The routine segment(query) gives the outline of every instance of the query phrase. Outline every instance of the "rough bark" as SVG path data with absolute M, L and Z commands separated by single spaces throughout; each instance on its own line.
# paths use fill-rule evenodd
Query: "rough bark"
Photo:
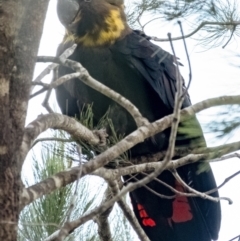
M 35 60 L 37 54 L 47 8 L 49 0 L 40 0 L 36 1 L 26 0 L 0 0 L 0 240 L 12 241 L 16 241 L 17 231 L 16 227 L 20 210 L 19 205 L 19 196 L 22 189 L 21 179 L 20 177 L 23 160 L 20 160 L 19 153 L 23 137 L 25 120 L 30 87 L 34 68 Z

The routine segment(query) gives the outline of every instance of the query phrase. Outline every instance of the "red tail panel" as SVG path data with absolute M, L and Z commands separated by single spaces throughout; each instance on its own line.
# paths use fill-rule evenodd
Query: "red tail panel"
M 146 211 L 142 205 L 141 204 L 137 204 L 137 209 L 138 207 L 139 214 L 142 220 L 142 224 L 145 226 L 149 226 L 152 227 L 156 226 L 156 224 L 154 220 L 148 216 L 147 212 Z
M 188 200 L 186 196 L 177 196 L 173 202 L 173 212 L 172 219 L 175 223 L 184 222 L 191 220 L 193 217 L 190 206 Z M 184 192 L 184 188 L 176 181 L 175 185 L 176 183 L 175 189 L 181 192 Z

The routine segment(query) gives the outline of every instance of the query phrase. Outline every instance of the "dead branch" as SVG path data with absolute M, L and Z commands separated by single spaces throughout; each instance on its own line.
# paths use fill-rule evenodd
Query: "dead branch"
M 47 75 L 51 73 L 59 64 L 51 64 L 45 68 L 35 79 L 36 80 L 32 81 L 32 85 L 31 93 L 32 93 L 35 86 L 38 85 L 45 87 L 48 87 L 49 85 L 45 83 L 42 82 L 42 79 Z M 70 55 L 72 55 L 77 46 L 77 44 L 73 44 L 70 48 L 66 49 L 60 56 L 61 61 L 65 61 Z
M 99 135 L 91 131 L 74 119 L 60 114 L 55 113 L 51 114 L 42 115 L 32 122 L 26 127 L 21 148 L 21 156 L 23 160 L 30 149 L 35 139 L 43 132 L 50 128 L 63 130 L 67 132 L 75 138 L 78 139 L 83 140 L 92 145 L 103 145 L 103 138 L 99 138 Z M 107 136 L 104 130 L 102 132 L 102 136 Z

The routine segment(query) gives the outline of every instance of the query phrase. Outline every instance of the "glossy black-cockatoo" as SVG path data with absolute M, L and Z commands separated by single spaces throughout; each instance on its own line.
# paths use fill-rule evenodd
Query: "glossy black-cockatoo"
M 123 0 L 58 0 L 58 11 L 59 19 L 66 29 L 66 34 L 58 49 L 58 56 L 73 44 L 77 44 L 75 51 L 69 58 L 79 62 L 88 70 L 91 76 L 130 100 L 150 122 L 152 122 L 172 113 L 174 105 L 174 98 L 176 90 L 176 69 L 173 56 L 149 41 L 147 37 L 139 32 L 131 29 L 126 22 Z M 130 193 L 131 200 L 136 217 L 151 241 L 204 241 L 217 240 L 221 217 L 220 204 L 198 197 L 175 196 L 171 199 L 161 198 L 142 186 Z M 74 117 L 78 117 L 87 104 L 92 105 L 95 124 L 99 121 L 109 108 L 108 118 L 111 118 L 116 132 L 126 135 L 137 129 L 136 125 L 130 114 L 118 104 L 102 94 L 87 86 L 78 79 L 73 79 L 56 88 L 57 100 L 63 114 Z M 199 191 L 203 192 L 216 188 L 214 177 L 210 167 L 205 171 L 199 171 L 199 162 L 181 167 L 177 170 L 182 179 L 191 187 Z M 193 118 L 180 124 L 180 128 L 176 140 L 176 147 L 205 147 L 205 142 L 200 125 L 195 116 Z M 130 152 L 133 158 L 165 150 L 168 146 L 170 132 L 170 128 L 148 139 L 132 148 Z M 180 191 L 187 191 L 174 178 L 171 172 L 165 170 L 158 178 Z M 156 181 L 152 181 L 147 185 L 154 191 L 164 195 L 173 196 L 174 194 L 170 189 Z M 70 68 L 59 66 L 58 77 L 73 72 Z M 181 108 L 192 105 L 187 94 Z M 218 197 L 218 192 L 213 192 L 212 197 Z M 142 178 L 141 173 L 136 178 Z

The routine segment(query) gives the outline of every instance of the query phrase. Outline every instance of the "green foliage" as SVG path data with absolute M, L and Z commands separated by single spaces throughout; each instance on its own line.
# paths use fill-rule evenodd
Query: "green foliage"
M 199 35 L 197 30 L 195 36 L 196 39 L 196 35 L 200 44 L 206 48 L 218 47 L 224 45 L 225 46 L 234 36 L 239 38 L 240 34 L 239 20 L 240 22 L 240 8 L 237 0 L 229 1 L 231 0 L 171 0 L 167 1 L 145 0 L 140 0 L 127 4 L 127 8 L 126 12 L 128 17 L 129 24 L 134 28 L 140 29 L 144 31 L 144 29 L 148 24 L 160 19 L 162 24 L 171 21 L 181 20 L 185 25 L 189 25 L 191 30 L 195 30 L 204 22 L 212 22 L 212 24 L 206 24 L 199 29 Z
M 52 193 L 47 195 L 25 207 L 20 216 L 18 241 L 30 241 L 43 240 L 60 228 L 66 219 L 73 196 L 76 183 L 57 190 Z M 76 164 L 79 157 L 75 149 L 76 145 L 71 143 L 53 141 L 41 145 L 41 155 L 33 155 L 31 164 L 28 168 L 27 172 L 23 173 L 24 185 L 30 186 L 43 180 L 57 173 L 65 170 L 71 166 Z M 88 176 L 81 179 L 78 188 L 75 205 L 69 220 L 74 220 L 100 204 L 104 191 L 106 188 L 106 183 L 100 178 L 93 176 Z M 115 241 L 123 241 L 132 240 L 132 234 L 129 224 L 116 204 L 109 218 L 112 232 Z M 77 229 L 65 240 L 70 241 L 81 240 L 88 241 L 101 241 L 97 235 L 97 225 L 92 220 Z M 82 118 L 87 118 L 83 121 L 87 125 L 91 124 L 91 106 L 86 113 L 82 113 Z M 63 139 L 68 138 L 64 132 L 54 132 L 54 137 Z M 37 144 L 36 147 L 40 148 Z
M 88 105 L 83 108 L 83 110 L 80 116 L 79 122 L 87 127 L 88 129 L 93 130 L 107 129 L 107 131 L 109 135 L 106 141 L 107 141 L 106 146 L 104 147 L 99 147 L 88 145 L 88 144 L 81 141 L 76 141 L 81 144 L 83 155 L 84 153 L 84 158 L 88 160 L 92 158 L 99 153 L 114 145 L 124 138 L 124 136 L 120 134 L 117 134 L 115 130 L 111 119 L 109 118 L 110 108 L 106 111 L 105 115 L 99 120 L 99 122 L 94 125 L 94 117 L 92 109 L 92 105 Z M 127 160 L 128 155 L 126 154 L 128 153 L 125 153 L 121 155 L 120 160 L 122 157 L 122 160 Z M 111 167 L 113 163 L 110 163 Z
M 29 205 L 21 212 L 19 226 L 19 240 L 29 241 L 42 240 L 46 238 L 55 231 L 60 228 L 66 219 L 70 204 L 72 201 L 75 184 L 72 184 L 57 190 L 50 194 L 45 196 Z M 42 149 L 41 158 L 33 154 L 32 167 L 29 167 L 29 172 L 33 173 L 33 178 L 32 182 L 28 172 L 24 174 L 24 182 L 27 187 L 34 183 L 37 183 L 55 174 L 64 170 L 69 167 L 69 163 L 65 156 L 59 155 L 59 153 L 63 153 L 65 148 L 68 144 L 60 142 L 55 142 L 54 144 L 45 146 L 43 144 Z M 79 189 L 76 201 L 76 205 L 70 219 L 77 218 L 97 205 L 95 200 L 101 189 L 98 185 L 98 191 L 91 192 L 90 178 L 86 177 L 80 180 Z M 99 240 L 97 239 L 93 239 L 96 233 L 96 229 L 95 224 L 92 222 L 81 227 L 67 238 L 67 240 Z M 63 134 L 59 133 L 57 134 L 63 137 Z

